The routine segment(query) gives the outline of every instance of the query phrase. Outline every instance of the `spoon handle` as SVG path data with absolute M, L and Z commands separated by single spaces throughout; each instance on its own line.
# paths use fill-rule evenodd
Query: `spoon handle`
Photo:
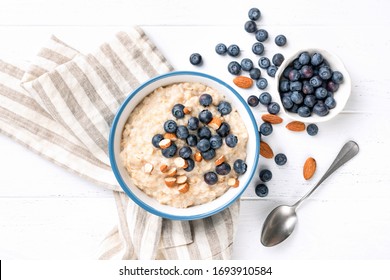
M 311 195 L 318 187 L 323 181 L 324 181 L 334 172 L 340 167 L 351 159 L 356 155 L 357 155 L 359 151 L 359 147 L 357 143 L 353 141 L 348 141 L 342 148 L 332 164 L 323 176 L 313 188 L 311 191 L 310 191 L 292 206 L 296 209 L 303 201 L 305 199 Z

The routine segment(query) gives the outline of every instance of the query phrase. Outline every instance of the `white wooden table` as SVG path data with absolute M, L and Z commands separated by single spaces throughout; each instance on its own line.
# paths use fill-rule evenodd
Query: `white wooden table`
M 336 53 L 344 62 L 352 78 L 352 95 L 342 114 L 327 123 L 319 124 L 320 133 L 312 138 L 305 133 L 291 133 L 282 125 L 274 126 L 274 133 L 267 138 L 277 152 L 285 152 L 289 162 L 280 168 L 271 160 L 260 158 L 260 168 L 269 168 L 273 173 L 273 180 L 267 183 L 270 192 L 266 198 L 257 198 L 253 186 L 260 182 L 257 176 L 242 198 L 239 226 L 235 241 L 233 258 L 238 259 L 390 259 L 390 177 L 389 173 L 390 145 L 390 78 L 389 74 L 390 20 L 390 2 L 384 0 L 340 1 L 336 0 L 318 1 L 301 0 L 291 1 L 208 1 L 204 0 L 190 1 L 171 0 L 111 1 L 56 0 L 50 1 L 2 0 L 0 4 L 0 58 L 9 61 L 16 59 L 30 60 L 49 36 L 53 34 L 81 51 L 89 52 L 117 32 L 133 25 L 141 26 L 176 69 L 205 71 L 232 84 L 232 77 L 225 69 L 231 58 L 217 56 L 213 47 L 220 42 L 238 44 L 242 50 L 241 58 L 248 57 L 257 62 L 256 56 L 251 53 L 251 46 L 255 39 L 243 29 L 249 8 L 258 7 L 263 13 L 258 25 L 270 32 L 270 39 L 265 44 L 267 57 L 279 52 L 287 56 L 300 47 L 320 47 Z M 95 251 L 103 237 L 116 221 L 116 210 L 111 193 L 55 166 L 0 134 L 0 259 L 93 259 Z M 293 203 L 310 189 L 326 170 L 343 144 L 350 139 L 357 141 L 362 149 L 358 156 L 339 170 L 299 209 L 299 223 L 293 235 L 285 242 L 274 248 L 265 248 L 258 242 L 262 223 L 270 210 L 281 203 Z M 305 181 L 302 176 L 302 165 L 309 155 L 317 159 L 318 169 L 312 181 Z M 203 67 L 193 67 L 187 60 L 193 51 L 203 54 L 204 62 Z M 271 41 L 278 34 L 285 34 L 289 43 L 281 49 Z M 261 91 L 255 88 L 240 91 L 245 98 L 251 94 L 259 95 Z M 258 119 L 265 108 L 259 105 L 253 111 Z M 273 96 L 277 93 L 270 77 L 268 90 Z

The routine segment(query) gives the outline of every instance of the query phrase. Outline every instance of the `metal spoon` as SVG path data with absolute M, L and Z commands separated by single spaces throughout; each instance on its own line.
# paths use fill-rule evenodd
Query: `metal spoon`
M 312 194 L 324 180 L 328 178 L 332 173 L 355 156 L 359 151 L 359 145 L 353 141 L 348 141 L 342 148 L 332 164 L 316 185 L 311 190 L 292 206 L 282 205 L 275 208 L 268 216 L 264 222 L 261 235 L 261 243 L 265 246 L 270 247 L 278 244 L 285 240 L 293 231 L 297 222 L 296 209 L 300 206 L 302 202 Z

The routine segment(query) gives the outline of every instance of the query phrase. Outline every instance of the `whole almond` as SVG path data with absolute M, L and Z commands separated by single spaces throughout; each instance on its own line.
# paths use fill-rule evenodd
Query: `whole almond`
M 251 78 L 243 76 L 239 76 L 235 78 L 234 77 L 233 81 L 235 85 L 241 88 L 247 89 L 248 88 L 252 87 L 253 83 L 253 80 Z
M 276 115 L 272 114 L 263 114 L 261 118 L 262 118 L 263 121 L 268 122 L 272 124 L 279 124 L 283 122 L 283 119 L 280 117 Z
M 296 131 L 297 132 L 306 130 L 305 129 L 305 124 L 303 122 L 297 121 L 293 121 L 289 122 L 286 126 L 286 128 L 292 131 Z
M 309 180 L 314 174 L 316 170 L 316 160 L 314 158 L 310 157 L 305 161 L 305 163 L 303 169 L 303 176 L 305 180 Z
M 273 158 L 274 154 L 272 149 L 271 148 L 266 142 L 262 141 L 260 141 L 260 155 L 261 155 L 266 158 L 271 159 L 269 158 Z

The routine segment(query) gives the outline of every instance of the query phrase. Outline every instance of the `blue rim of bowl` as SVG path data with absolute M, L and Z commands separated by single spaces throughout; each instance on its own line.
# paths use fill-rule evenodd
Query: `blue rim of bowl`
M 109 157 L 112 170 L 120 186 L 127 195 L 139 206 L 152 214 L 165 218 L 173 220 L 195 220 L 211 216 L 223 210 L 228 207 L 241 196 L 250 183 L 254 175 L 257 168 L 259 157 L 255 157 L 254 163 L 250 171 L 249 180 L 239 193 L 232 199 L 217 208 L 207 212 L 195 215 L 187 216 L 168 214 L 152 207 L 141 200 L 130 190 L 120 174 L 115 158 L 114 148 L 115 136 L 115 132 L 120 118 L 127 105 L 138 92 L 147 86 L 156 81 L 169 77 L 174 76 L 187 75 L 198 76 L 212 80 L 222 85 L 232 92 L 236 97 L 244 106 L 252 122 L 252 124 L 255 129 L 255 141 L 256 145 L 255 152 L 259 156 L 259 143 L 260 141 L 257 129 L 257 124 L 252 112 L 246 102 L 236 90 L 226 83 L 215 77 L 204 73 L 192 71 L 175 71 L 157 76 L 142 84 L 129 95 L 120 106 L 114 118 L 110 131 L 108 146 L 109 150 Z

